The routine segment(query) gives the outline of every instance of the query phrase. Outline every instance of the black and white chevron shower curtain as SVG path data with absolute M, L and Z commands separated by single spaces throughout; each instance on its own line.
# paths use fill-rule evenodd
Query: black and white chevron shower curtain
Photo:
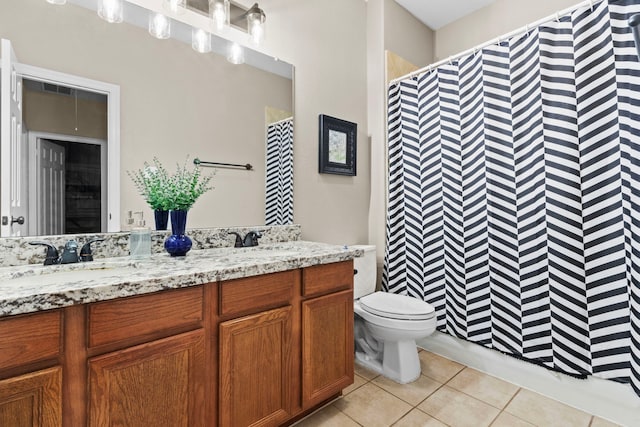
M 640 1 L 611 1 L 584 8 L 518 36 L 422 74 L 393 84 L 389 87 L 389 198 L 387 218 L 387 241 L 383 285 L 386 290 L 423 299 L 436 307 L 438 330 L 576 376 L 592 375 L 631 384 L 640 395 L 640 66 L 626 18 L 640 11 Z
M 293 117 L 272 124 L 267 127 L 266 156 L 265 225 L 286 225 L 293 224 Z

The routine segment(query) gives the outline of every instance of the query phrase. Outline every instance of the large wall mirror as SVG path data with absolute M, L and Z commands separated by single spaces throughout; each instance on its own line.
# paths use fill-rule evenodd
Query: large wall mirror
M 254 170 L 203 168 L 204 173 L 216 172 L 213 181 L 214 189 L 201 197 L 189 213 L 188 227 L 243 226 L 292 222 L 293 66 L 247 49 L 245 65 L 233 65 L 222 54 L 199 54 L 190 48 L 190 27 L 174 21 L 171 28 L 176 38 L 158 41 L 146 32 L 147 11 L 125 2 L 125 24 L 107 24 L 95 14 L 95 0 L 71 0 L 64 6 L 54 6 L 40 0 L 0 3 L 0 37 L 11 41 L 18 63 L 98 83 L 96 90 L 84 85 L 26 76 L 21 89 L 23 123 L 20 132 L 20 150 L 26 151 L 19 179 L 25 191 L 23 213 L 26 219 L 24 226 L 15 222 L 9 233 L 4 227 L 3 235 L 55 234 L 126 230 L 130 225 L 129 212 L 141 212 L 148 224 L 152 225 L 152 212 L 137 193 L 127 173 L 157 158 L 169 169 L 195 158 L 215 162 L 251 164 Z M 43 152 L 51 153 L 47 161 L 59 156 L 65 159 L 65 184 L 60 184 L 54 179 L 56 166 L 42 161 Z M 113 117 L 108 87 L 118 87 L 119 117 Z M 109 155 L 113 124 L 117 126 L 119 153 Z M 223 51 L 225 41 L 214 39 L 214 50 Z M 117 201 L 120 206 L 109 212 L 109 197 Z M 35 206 L 47 206 L 46 212 L 35 212 Z M 202 7 L 192 1 L 191 11 Z M 12 181 L 10 189 L 19 186 Z M 8 200 L 4 192 L 0 200 Z

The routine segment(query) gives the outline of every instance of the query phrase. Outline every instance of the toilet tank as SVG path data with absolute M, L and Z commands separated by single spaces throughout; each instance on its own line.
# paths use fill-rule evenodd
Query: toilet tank
M 358 271 L 354 278 L 354 300 L 369 294 L 375 292 L 376 282 L 376 247 L 372 245 L 355 245 L 349 247 L 353 249 L 360 249 L 364 251 L 363 256 L 354 258 L 354 269 Z

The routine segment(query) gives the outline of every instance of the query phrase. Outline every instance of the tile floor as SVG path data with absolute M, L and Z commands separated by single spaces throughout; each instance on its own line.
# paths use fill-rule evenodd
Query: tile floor
M 345 390 L 343 397 L 298 423 L 297 427 L 329 426 L 334 427 L 385 427 L 389 426 L 408 427 L 420 426 L 429 427 L 451 426 L 456 427 L 502 427 L 553 426 L 608 427 L 617 425 L 538 394 L 426 351 L 421 350 L 419 354 L 422 367 L 422 376 L 416 381 L 406 385 L 397 384 L 356 364 L 354 384 Z

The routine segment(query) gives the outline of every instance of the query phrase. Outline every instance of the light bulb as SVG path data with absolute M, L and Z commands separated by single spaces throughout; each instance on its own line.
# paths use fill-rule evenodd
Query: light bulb
M 166 39 L 170 37 L 171 25 L 171 20 L 163 14 L 154 12 L 150 12 L 149 19 L 149 26 L 148 30 L 151 35 L 159 39 Z
M 123 21 L 123 0 L 98 0 L 98 14 L 101 18 L 110 23 L 119 23 Z
M 249 32 L 251 41 L 256 45 L 260 45 L 264 39 L 264 24 L 258 20 L 253 20 L 250 24 Z
M 211 34 L 202 29 L 196 28 L 192 28 L 192 48 L 198 52 L 203 53 L 207 53 L 211 51 Z
M 244 56 L 244 49 L 239 44 L 234 42 L 230 45 L 229 50 L 227 55 L 227 59 L 230 63 L 238 65 L 243 64 L 245 59 Z
M 210 9 L 210 13 L 213 25 L 214 30 L 217 32 L 223 32 L 227 28 L 229 24 L 230 12 L 230 5 L 229 0 L 211 0 L 209 4 Z
M 176 14 L 182 14 L 186 9 L 186 0 L 164 0 L 163 5 L 164 9 L 171 13 Z
M 265 31 L 264 24 L 266 17 L 262 9 L 258 8 L 256 4 L 249 12 L 246 17 L 247 21 L 247 30 L 250 37 L 250 41 L 256 45 L 260 45 L 264 39 Z
M 66 0 L 46 0 L 48 3 L 56 5 L 62 5 L 66 4 Z

